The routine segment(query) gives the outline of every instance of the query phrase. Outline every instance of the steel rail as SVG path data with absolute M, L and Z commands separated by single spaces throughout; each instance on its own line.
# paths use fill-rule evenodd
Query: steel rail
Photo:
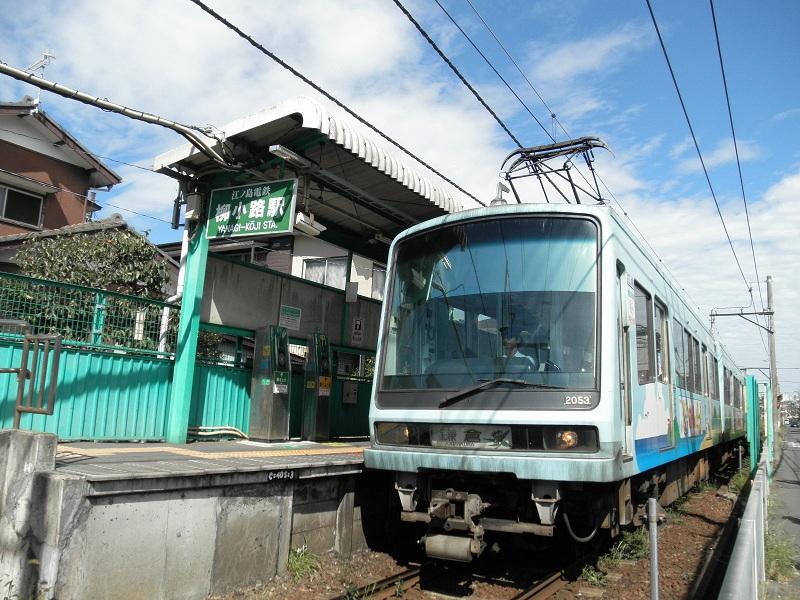
M 349 600 L 353 598 L 380 600 L 396 597 L 399 591 L 405 591 L 417 584 L 419 581 L 421 573 L 421 566 L 417 566 L 402 572 L 372 583 L 353 589 L 347 591 L 343 594 L 332 597 L 328 600 Z

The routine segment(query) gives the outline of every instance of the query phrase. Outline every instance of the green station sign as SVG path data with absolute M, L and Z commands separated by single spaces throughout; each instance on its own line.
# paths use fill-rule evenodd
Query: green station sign
M 298 179 L 287 179 L 212 190 L 207 221 L 206 238 L 211 239 L 282 234 L 289 233 L 293 230 L 295 206 L 298 184 Z

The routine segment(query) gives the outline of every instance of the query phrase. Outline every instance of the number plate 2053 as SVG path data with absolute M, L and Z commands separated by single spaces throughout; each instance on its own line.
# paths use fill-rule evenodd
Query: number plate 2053
M 431 427 L 431 443 L 433 447 L 442 448 L 481 449 L 502 450 L 511 449 L 512 443 L 510 426 L 467 425 L 437 425 Z

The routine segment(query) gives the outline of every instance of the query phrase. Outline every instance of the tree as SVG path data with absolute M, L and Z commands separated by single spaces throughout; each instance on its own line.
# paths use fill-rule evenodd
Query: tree
M 25 241 L 17 254 L 17 261 L 22 273 L 29 276 L 109 290 L 131 295 L 163 299 L 169 278 L 169 268 L 152 244 L 142 236 L 129 230 L 115 229 L 89 233 L 80 233 L 47 237 L 36 236 Z

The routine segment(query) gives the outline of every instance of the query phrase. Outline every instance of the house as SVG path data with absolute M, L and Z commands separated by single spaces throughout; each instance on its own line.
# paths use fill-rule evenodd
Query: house
M 348 250 L 296 229 L 293 234 L 281 236 L 264 236 L 246 240 L 211 240 L 209 246 L 209 252 L 218 255 L 266 268 L 344 290 L 348 263 Z M 350 263 L 350 281 L 358 284 L 358 295 L 382 301 L 385 281 L 385 264 L 353 252 Z M 159 245 L 160 249 L 175 260 L 180 260 L 181 242 L 172 242 Z
M 55 229 L 50 229 L 39 231 L 29 231 L 7 235 L 0 235 L 0 271 L 13 273 L 19 271 L 16 260 L 17 252 L 26 241 L 33 239 L 51 238 L 70 235 L 95 235 L 104 231 L 115 230 L 126 232 L 130 235 L 141 236 L 138 232 L 130 228 L 121 215 L 114 213 L 109 217 L 94 221 L 69 225 Z M 163 292 L 167 297 L 175 293 L 176 285 L 179 267 L 178 262 L 148 240 L 153 249 L 156 260 L 165 261 L 169 270 L 170 280 Z
M 108 189 L 121 182 L 121 177 L 104 164 L 39 107 L 39 101 L 26 96 L 21 102 L 0 102 L 0 235 L 12 235 L 65 227 L 85 223 L 100 206 L 94 202 L 94 189 Z

